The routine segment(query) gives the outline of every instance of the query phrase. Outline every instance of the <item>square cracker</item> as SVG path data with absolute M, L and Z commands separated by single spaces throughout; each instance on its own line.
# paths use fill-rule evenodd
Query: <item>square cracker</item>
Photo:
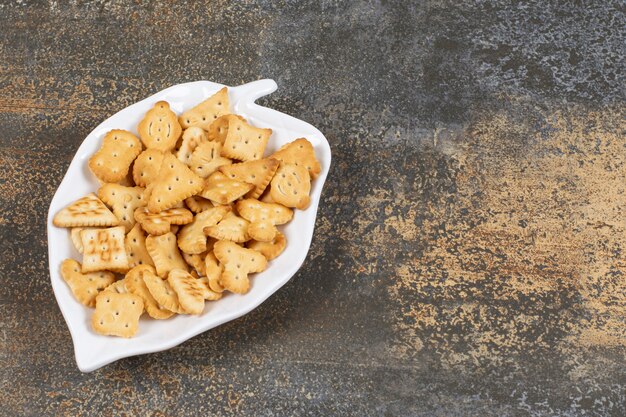
M 135 335 L 138 329 L 138 325 L 139 319 L 144 309 L 144 305 L 143 300 L 139 296 L 129 293 L 118 293 L 111 291 L 105 291 L 96 296 L 96 308 L 92 318 L 92 327 L 98 334 L 129 338 Z
M 141 144 L 138 138 L 130 132 L 123 130 L 112 130 L 104 136 L 102 147 L 89 159 L 88 165 L 90 169 L 100 180 L 111 183 L 115 183 L 124 179 L 128 173 L 131 164 L 141 151 Z
M 272 129 L 265 129 L 252 126 L 245 121 L 235 116 L 229 116 L 229 126 L 227 135 L 222 150 L 222 155 L 226 157 L 243 161 L 257 160 L 263 158 L 264 151 L 272 132 Z
M 82 273 L 97 271 L 110 270 L 121 272 L 128 270 L 129 265 L 124 242 L 125 232 L 123 226 L 111 227 L 113 228 L 85 230 L 81 231 L 81 239 L 83 246 L 83 256 Z
M 271 182 L 270 195 L 273 201 L 288 207 L 298 208 L 304 210 L 310 205 L 310 195 L 311 183 L 308 171 L 304 166 L 298 165 L 281 163 Z

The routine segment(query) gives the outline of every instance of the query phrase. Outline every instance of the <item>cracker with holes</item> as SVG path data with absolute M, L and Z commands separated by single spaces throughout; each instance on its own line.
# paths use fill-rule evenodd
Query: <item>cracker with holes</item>
M 87 230 L 82 230 L 80 234 L 83 247 L 83 254 L 82 273 L 97 271 L 109 270 L 119 272 L 125 272 L 129 267 L 128 259 L 126 253 L 124 240 L 125 234 L 124 226 L 118 226 L 110 228 Z
M 263 158 L 264 151 L 271 135 L 272 129 L 257 128 L 247 123 L 247 121 L 235 116 L 229 116 L 229 123 L 228 132 L 222 150 L 222 155 L 236 160 L 245 161 L 255 160 Z
M 229 104 L 228 91 L 226 87 L 223 88 L 199 104 L 181 114 L 179 121 L 181 126 L 186 129 L 193 126 L 208 130 L 210 125 L 221 116 L 230 113 L 229 108 Z
M 115 277 L 113 273 L 105 271 L 86 273 L 82 273 L 80 263 L 72 259 L 65 259 L 61 265 L 61 275 L 70 288 L 75 298 L 82 304 L 89 307 L 95 307 L 95 299 L 99 292 L 109 286 L 115 281 Z
M 164 101 L 158 101 L 145 115 L 138 125 L 137 130 L 144 145 L 149 149 L 154 149 L 162 151 L 171 151 L 175 146 L 182 132 L 181 126 L 176 115 L 170 108 L 169 104 Z
M 282 205 L 299 209 L 306 209 L 310 203 L 310 194 L 311 184 L 309 174 L 306 168 L 302 165 L 286 164 L 281 164 L 275 175 L 271 182 L 270 195 L 273 201 Z
M 207 279 L 209 288 L 213 291 L 217 293 L 222 293 L 224 290 L 219 281 L 223 270 L 223 266 L 219 262 L 215 256 L 214 252 L 212 251 L 207 253 L 204 260 L 205 264 L 205 275 Z
M 321 171 L 321 166 L 315 155 L 314 148 L 310 141 L 304 138 L 299 138 L 283 146 L 269 157 L 276 159 L 284 164 L 292 164 L 302 166 L 308 170 L 311 179 L 315 179 Z
M 196 272 L 199 276 L 205 276 L 206 274 L 205 259 L 207 251 L 199 254 L 189 254 L 182 251 L 182 255 L 185 262 L 193 269 L 191 270 Z
M 202 129 L 198 127 L 189 127 L 183 132 L 181 145 L 177 152 L 176 156 L 179 160 L 187 165 L 190 165 L 191 157 L 193 152 L 200 144 L 208 142 L 208 136 L 206 132 Z
M 186 314 L 185 310 L 180 305 L 177 294 L 172 288 L 166 279 L 164 279 L 149 271 L 145 271 L 142 275 L 147 288 L 152 296 L 158 304 L 168 310 L 178 314 Z
M 83 248 L 82 241 L 80 235 L 81 231 L 84 230 L 88 230 L 99 229 L 97 228 L 91 228 L 77 227 L 73 227 L 75 228 L 71 228 L 70 235 L 73 244 L 77 251 L 81 254 L 83 253 Z
M 174 313 L 159 304 L 150 293 L 143 279 L 144 273 L 150 273 L 154 275 L 155 271 L 153 267 L 148 265 L 141 265 L 131 269 L 125 276 L 126 287 L 129 292 L 138 296 L 143 300 L 145 309 L 149 316 L 155 319 L 162 320 L 171 317 Z
M 201 177 L 206 178 L 213 173 L 220 167 L 231 164 L 231 160 L 222 156 L 221 155 L 222 143 L 211 141 L 201 144 L 195 148 L 189 160 L 188 164 L 191 170 Z
M 121 226 L 124 226 L 126 232 L 130 231 L 135 224 L 134 211 L 138 208 L 146 204 L 143 198 L 144 189 L 140 187 L 128 187 L 117 184 L 113 184 L 107 183 L 100 187 L 98 191 L 98 196 L 112 211 L 119 221 Z
M 139 265 L 154 265 L 151 257 L 147 250 L 145 242 L 146 234 L 138 222 L 128 233 L 125 238 L 125 247 L 129 264 L 129 268 L 133 268 Z
M 264 191 L 272 179 L 280 164 L 278 160 L 270 158 L 239 163 L 220 167 L 220 171 L 229 178 L 252 184 L 256 187 L 245 195 L 249 198 L 258 198 Z
M 263 242 L 268 242 L 272 241 L 278 232 L 275 225 L 281 225 L 290 221 L 293 217 L 293 210 L 279 204 L 264 203 L 254 199 L 247 199 L 236 202 L 237 211 L 241 217 L 249 221 L 248 232 L 251 239 Z
M 139 319 L 144 309 L 144 304 L 141 298 L 135 294 L 125 293 L 118 293 L 110 291 L 106 291 L 99 294 L 96 298 L 96 308 L 92 318 L 92 327 L 98 333 L 103 335 L 116 336 L 128 338 L 132 337 L 137 333 Z
M 185 164 L 181 162 L 172 154 L 166 154 L 163 159 L 159 173 L 159 178 L 150 184 L 151 191 L 147 203 L 148 209 L 154 214 L 173 207 L 187 198 L 196 194 L 202 190 L 204 183 L 203 179 L 194 174 Z
M 253 240 L 247 242 L 246 246 L 249 248 L 257 251 L 264 255 L 268 261 L 274 259 L 280 255 L 285 249 L 287 244 L 286 237 L 279 230 L 271 241 L 265 242 Z
M 214 204 L 209 200 L 199 196 L 193 196 L 184 200 L 186 206 L 194 213 L 200 213 L 214 207 Z
M 205 291 L 202 284 L 185 270 L 175 269 L 168 273 L 167 281 L 175 292 L 178 298 L 179 303 L 184 311 L 188 314 L 197 315 L 201 314 L 204 309 L 204 299 Z
M 217 206 L 197 214 L 192 222 L 184 226 L 178 233 L 178 247 L 184 252 L 190 254 L 197 254 L 207 251 L 207 237 L 204 233 L 205 228 L 218 224 L 231 209 L 229 206 Z
M 224 267 L 220 280 L 220 284 L 226 289 L 234 293 L 242 294 L 248 292 L 250 284 L 248 274 L 253 273 L 262 272 L 267 267 L 267 260 L 262 254 L 254 250 L 242 247 L 233 242 L 221 240 L 215 243 L 214 248 L 214 253 L 216 257 Z
M 118 293 L 128 293 L 128 291 L 125 285 L 126 281 L 125 278 L 114 282 L 108 286 L 103 290 L 103 292 L 108 291 Z
M 104 136 L 102 147 L 89 159 L 89 168 L 100 180 L 110 183 L 115 183 L 121 181 L 127 176 L 131 164 L 141 151 L 141 144 L 138 138 L 130 132 L 123 130 L 112 130 Z
M 228 131 L 230 117 L 231 115 L 225 115 L 217 118 L 211 124 L 208 129 L 208 136 L 210 141 L 214 141 L 223 144 L 225 141 Z M 241 120 L 245 120 L 244 118 L 238 115 L 232 115 L 233 116 L 237 117 Z
M 253 189 L 254 185 L 241 181 L 230 179 L 220 172 L 215 172 L 205 182 L 203 190 L 199 194 L 199 196 L 209 199 L 215 204 L 224 205 L 228 204 L 243 196 Z
M 53 219 L 53 224 L 58 227 L 90 227 L 115 226 L 119 224 L 119 220 L 94 193 L 91 193 L 80 199 L 75 201 L 57 213 Z
M 240 243 L 250 240 L 250 237 L 248 232 L 249 222 L 233 213 L 234 212 L 230 212 L 216 225 L 203 228 L 205 234 L 217 240 L 227 240 Z
M 188 267 L 181 255 L 177 245 L 176 236 L 172 232 L 158 236 L 148 236 L 146 239 L 146 246 L 156 268 L 157 273 L 159 277 L 165 278 L 171 269 L 182 269 L 186 271 Z
M 165 153 L 156 149 L 146 149 L 138 156 L 133 165 L 133 180 L 137 186 L 145 187 L 158 178 L 160 167 L 164 157 Z
M 135 210 L 134 215 L 135 219 L 148 234 L 153 235 L 161 235 L 170 232 L 173 225 L 182 225 L 187 224 L 193 221 L 193 214 L 188 210 L 184 208 L 173 208 L 162 211 L 158 213 L 152 213 L 145 207 L 141 207 Z

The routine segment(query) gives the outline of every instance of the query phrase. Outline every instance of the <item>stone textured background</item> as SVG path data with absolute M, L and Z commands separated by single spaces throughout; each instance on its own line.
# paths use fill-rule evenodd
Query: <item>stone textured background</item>
M 626 96 L 625 87 L 626 9 L 622 1 L 541 1 L 517 2 L 491 1 L 251 2 L 68 2 L 0 2 L 0 349 L 1 415 L 298 415 L 413 416 L 498 415 L 626 415 Z M 94 126 L 123 107 L 173 84 L 203 79 L 234 85 L 261 78 L 275 78 L 280 89 L 261 103 L 315 124 L 330 140 L 334 162 L 323 194 L 313 246 L 303 268 L 285 287 L 251 314 L 201 335 L 170 351 L 122 360 L 88 375 L 75 367 L 72 343 L 49 284 L 45 223 L 48 204 L 77 147 Z

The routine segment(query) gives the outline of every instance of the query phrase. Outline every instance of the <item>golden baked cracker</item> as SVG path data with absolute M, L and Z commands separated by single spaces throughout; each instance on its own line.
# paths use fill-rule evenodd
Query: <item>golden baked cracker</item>
M 264 192 L 258 199 L 260 201 L 266 203 L 276 203 L 271 197 L 271 186 L 268 185 L 268 186 Z
M 148 209 L 153 213 L 158 213 L 164 210 L 171 208 L 185 199 L 196 194 L 202 190 L 203 186 L 203 180 L 191 171 L 186 165 L 181 162 L 173 155 L 168 153 L 164 157 L 159 171 L 158 178 L 150 184 L 151 192 L 147 204 Z
M 205 234 L 218 240 L 228 240 L 234 242 L 245 242 L 251 239 L 250 238 L 248 231 L 249 222 L 233 213 L 234 212 L 230 212 L 216 225 L 203 228 Z
M 208 130 L 209 126 L 220 116 L 230 113 L 229 106 L 228 89 L 224 87 L 202 102 L 190 109 L 182 113 L 179 119 L 180 125 L 186 129 L 193 126 L 199 127 L 205 130 Z
M 133 268 L 139 265 L 154 265 L 151 257 L 147 250 L 145 242 L 146 235 L 138 222 L 125 237 L 125 247 L 129 263 L 129 268 Z
M 119 220 L 93 192 L 86 196 L 72 203 L 57 213 L 53 219 L 53 224 L 58 227 L 84 227 L 107 226 L 115 226 L 119 224 Z
M 115 281 L 115 277 L 113 273 L 106 271 L 95 272 L 83 274 L 81 271 L 81 267 L 80 263 L 72 259 L 65 259 L 61 265 L 61 275 L 68 285 L 77 300 L 82 304 L 89 307 L 95 307 L 95 299 L 99 292 L 107 287 Z
M 202 178 L 206 178 L 218 169 L 219 167 L 232 164 L 231 160 L 222 156 L 221 155 L 222 144 L 214 141 L 203 143 L 196 147 L 191 156 L 188 164 L 192 171 Z
M 273 240 L 277 232 L 275 225 L 285 224 L 291 220 L 293 216 L 292 210 L 279 204 L 264 203 L 254 199 L 245 199 L 237 202 L 236 207 L 239 215 L 250 222 L 248 232 L 251 238 L 258 241 L 268 242 Z
M 146 187 L 158 177 L 160 167 L 165 154 L 163 152 L 156 149 L 145 149 L 136 159 L 133 166 L 133 177 L 135 184 L 142 187 Z
M 135 210 L 134 216 L 136 220 L 147 233 L 153 235 L 161 235 L 171 231 L 171 225 L 181 225 L 189 223 L 193 220 L 193 215 L 189 210 L 182 208 L 173 208 L 162 211 L 158 213 L 150 213 L 146 207 L 141 207 Z
M 223 166 L 219 168 L 220 172 L 232 179 L 246 182 L 256 187 L 245 196 L 251 198 L 258 198 L 263 192 L 272 179 L 280 163 L 277 159 L 268 158 Z
M 304 167 L 308 170 L 311 179 L 315 179 L 321 171 L 321 166 L 319 162 L 316 158 L 313 146 L 310 141 L 304 138 L 299 138 L 281 147 L 280 149 L 270 156 L 270 158 L 274 158 L 285 164 L 289 164 L 300 165 Z
M 281 204 L 287 207 L 292 207 L 300 209 L 306 209 L 310 203 L 310 199 L 309 194 L 311 186 L 310 179 L 307 169 L 301 165 L 285 164 L 281 164 L 274 177 L 271 182 L 270 194 L 272 199 L 277 203 Z
M 148 236 L 146 239 L 146 246 L 149 253 L 153 260 L 157 273 L 160 277 L 165 278 L 171 269 L 182 269 L 187 271 L 188 267 L 181 255 L 176 242 L 176 237 L 172 232 L 158 236 Z
M 117 293 L 128 293 L 128 291 L 125 285 L 126 282 L 125 278 L 116 281 L 111 284 L 104 289 L 103 292 L 108 291 L 114 292 Z
M 160 305 L 151 294 L 146 285 L 143 279 L 143 273 L 148 272 L 154 275 L 155 271 L 153 267 L 148 265 L 140 265 L 133 268 L 127 273 L 125 278 L 127 290 L 131 293 L 137 295 L 143 299 L 145 309 L 149 316 L 155 319 L 166 319 L 172 316 L 174 313 Z
M 112 130 L 104 136 L 102 147 L 95 153 L 91 157 L 88 164 L 90 169 L 99 179 L 109 183 L 115 183 L 121 181 L 127 176 L 131 164 L 141 152 L 141 144 L 138 138 L 130 132 L 123 130 Z
M 213 291 L 209 285 L 209 281 L 207 277 L 201 277 L 197 279 L 198 284 L 200 284 L 202 288 L 204 300 L 216 301 L 222 298 L 223 294 L 220 292 Z
M 247 274 L 264 271 L 267 265 L 267 259 L 260 253 L 251 249 L 244 248 L 231 241 L 220 240 L 214 244 L 214 253 L 216 257 L 224 267 L 220 280 L 220 284 L 226 289 L 232 292 L 241 294 L 246 293 L 249 289 L 250 282 Z
M 199 213 L 214 207 L 213 203 L 209 200 L 199 196 L 193 196 L 188 198 L 184 201 L 186 206 L 194 213 Z
M 208 136 L 206 132 L 202 129 L 198 127 L 189 127 L 183 132 L 181 145 L 176 154 L 177 158 L 182 162 L 189 166 L 190 164 L 192 154 L 194 151 L 200 144 L 208 142 Z
M 205 262 L 205 275 L 208 281 L 209 289 L 215 292 L 220 293 L 224 292 L 224 287 L 222 287 L 219 281 L 223 270 L 223 266 L 219 262 L 212 251 L 207 253 L 204 260 Z
M 177 294 L 179 303 L 187 314 L 197 315 L 202 314 L 204 307 L 204 297 L 205 291 L 201 283 L 195 278 L 189 274 L 186 270 L 175 269 L 169 272 L 167 280 L 171 287 Z
M 222 150 L 222 155 L 234 159 L 245 161 L 254 160 L 263 158 L 264 151 L 273 130 L 254 127 L 247 123 L 246 121 L 234 116 L 229 116 L 229 123 L 228 132 Z
M 192 222 L 184 226 L 180 231 L 178 235 L 178 247 L 184 252 L 191 254 L 198 254 L 207 250 L 207 237 L 204 233 L 204 228 L 216 225 L 232 209 L 228 206 L 217 206 L 205 211 L 197 214 Z
M 86 230 L 99 229 L 97 228 L 73 227 L 75 228 L 71 228 L 70 232 L 70 236 L 73 244 L 77 251 L 81 254 L 83 253 L 83 248 L 82 241 L 80 235 L 81 230 Z
M 141 139 L 146 148 L 151 149 L 156 149 L 162 151 L 171 151 L 175 146 L 182 132 L 181 126 L 176 115 L 170 108 L 169 104 L 165 101 L 158 101 L 145 115 L 138 125 L 137 129 Z
M 191 268 L 193 268 L 192 272 L 195 271 L 197 272 L 198 276 L 206 276 L 205 261 L 206 252 L 198 254 L 190 254 L 183 252 L 182 253 L 183 258 Z
M 83 256 L 82 273 L 104 270 L 123 271 L 128 269 L 129 265 L 124 242 L 125 233 L 123 225 L 111 228 L 87 230 L 81 230 L 81 239 L 83 246 Z
M 135 335 L 138 329 L 138 325 L 139 319 L 144 309 L 144 304 L 141 298 L 135 294 L 125 293 L 118 293 L 110 291 L 106 291 L 99 294 L 96 298 L 96 308 L 92 318 L 92 327 L 98 334 L 124 337 L 129 338 Z
M 244 122 L 245 120 L 242 116 L 234 114 L 228 114 L 219 117 L 213 121 L 210 125 L 208 129 L 208 137 L 210 141 L 219 142 L 222 146 L 227 136 L 229 124 L 230 116 L 234 116 L 238 118 Z
M 143 206 L 146 204 L 143 198 L 143 193 L 144 189 L 140 187 L 127 187 L 116 184 L 107 183 L 100 187 L 98 191 L 98 197 L 111 208 L 114 214 L 120 220 L 120 225 L 125 227 L 126 232 L 130 231 L 135 224 L 134 212 L 136 208 Z
M 152 296 L 159 305 L 172 312 L 180 314 L 185 314 L 185 310 L 180 305 L 177 294 L 171 287 L 167 280 L 168 279 L 163 279 L 149 271 L 144 271 L 142 275 L 147 288 Z
M 240 181 L 229 179 L 219 171 L 212 174 L 206 181 L 203 189 L 199 194 L 199 196 L 206 198 L 217 204 L 225 205 L 230 203 L 241 197 L 253 189 L 254 185 Z
M 276 235 L 272 241 L 268 242 L 262 242 L 254 240 L 247 242 L 246 246 L 249 248 L 257 251 L 264 255 L 268 261 L 276 258 L 283 252 L 287 245 L 286 238 L 279 230 Z

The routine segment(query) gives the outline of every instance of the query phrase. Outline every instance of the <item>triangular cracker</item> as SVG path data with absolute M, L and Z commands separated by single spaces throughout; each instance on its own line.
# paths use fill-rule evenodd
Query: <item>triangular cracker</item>
M 146 235 L 138 222 L 125 237 L 125 246 L 129 263 L 129 269 L 140 265 L 154 265 L 152 259 L 147 250 L 145 243 Z
M 208 210 L 197 214 L 192 222 L 186 225 L 179 231 L 178 238 L 178 247 L 184 252 L 191 254 L 197 254 L 207 250 L 207 237 L 204 233 L 204 228 L 215 225 L 232 209 L 228 206 L 218 206 Z
M 219 240 L 228 240 L 234 242 L 245 242 L 251 239 L 250 238 L 248 231 L 249 222 L 246 220 L 236 215 L 232 212 L 229 212 L 217 225 L 204 228 L 204 233 L 209 236 Z
M 126 187 L 121 185 L 108 183 L 101 186 L 98 192 L 98 197 L 111 208 L 114 214 L 120 222 L 120 225 L 125 227 L 126 232 L 131 230 L 135 223 L 134 213 L 135 209 L 145 205 L 143 198 L 143 193 L 144 189 L 140 187 Z
M 181 126 L 186 129 L 192 126 L 196 126 L 208 130 L 209 126 L 220 116 L 230 113 L 229 106 L 228 89 L 224 87 L 207 99 L 181 114 L 179 121 Z
M 233 180 L 218 171 L 213 173 L 206 181 L 203 189 L 199 194 L 200 196 L 208 199 L 217 204 L 225 205 L 230 203 L 241 197 L 254 188 L 253 184 L 249 184 L 242 181 Z
M 180 305 L 177 294 L 171 287 L 167 280 L 163 279 L 149 271 L 146 271 L 142 274 L 144 282 L 150 293 L 157 303 L 166 309 L 179 314 L 185 314 L 185 312 Z
M 268 261 L 276 258 L 283 252 L 287 245 L 286 238 L 280 231 L 278 231 L 272 241 L 266 242 L 262 242 L 254 240 L 247 242 L 246 246 L 249 248 L 257 251 L 264 255 Z M 206 258 L 205 260 L 205 266 L 206 264 Z
M 263 271 L 267 265 L 267 259 L 260 253 L 251 249 L 243 248 L 235 243 L 228 241 L 218 241 L 214 246 L 214 254 L 224 267 L 220 280 L 220 283 L 223 287 L 232 292 L 242 294 L 247 292 L 250 286 L 248 274 Z
M 272 179 L 280 163 L 277 159 L 268 158 L 223 166 L 218 169 L 230 179 L 243 181 L 250 184 L 252 184 L 256 187 L 245 196 L 251 198 L 258 198 L 263 192 Z
M 115 183 L 121 181 L 127 176 L 131 164 L 141 151 L 141 144 L 138 138 L 130 132 L 123 130 L 112 130 L 104 136 L 102 147 L 95 153 L 91 157 L 88 164 L 90 169 L 100 180 L 111 183 Z
M 91 193 L 86 196 L 74 202 L 57 213 L 53 219 L 53 224 L 58 227 L 77 227 L 114 226 L 120 224 L 118 219 L 94 193 Z
M 236 205 L 237 211 L 241 217 L 249 221 L 248 233 L 252 239 L 259 241 L 267 242 L 272 241 L 278 232 L 274 225 L 285 224 L 291 220 L 293 216 L 293 210 L 278 204 L 264 203 L 254 199 L 239 200 Z
M 172 316 L 174 313 L 160 305 L 151 294 L 146 285 L 143 279 L 143 273 L 148 272 L 155 275 L 155 271 L 153 267 L 148 265 L 141 265 L 131 269 L 126 275 L 125 279 L 126 283 L 126 287 L 130 293 L 137 295 L 142 298 L 146 312 L 154 319 L 166 319 Z
M 146 239 L 146 246 L 149 253 L 153 260 L 157 273 L 160 277 L 165 278 L 171 269 L 184 269 L 185 271 L 189 268 L 181 255 L 176 242 L 176 237 L 172 232 L 158 236 L 148 236 Z
M 263 158 L 264 151 L 272 132 L 272 129 L 265 129 L 252 126 L 245 121 L 235 116 L 229 116 L 229 123 L 228 132 L 222 150 L 222 155 L 234 159 L 244 161 L 255 160 Z
M 82 304 L 89 307 L 95 307 L 95 299 L 99 292 L 109 286 L 115 281 L 115 277 L 113 273 L 106 271 L 87 273 L 83 274 L 81 271 L 81 264 L 73 259 L 65 259 L 61 265 L 61 275 L 68 285 L 77 300 Z
M 135 294 L 125 293 L 117 293 L 110 291 L 105 291 L 96 296 L 96 308 L 92 318 L 92 327 L 98 334 L 124 337 L 128 338 L 134 336 L 138 329 L 138 322 L 144 308 L 144 304 L 141 298 Z
M 200 144 L 208 142 L 208 136 L 206 132 L 202 129 L 198 127 L 189 127 L 183 132 L 181 145 L 177 152 L 177 158 L 182 162 L 189 166 L 191 161 L 191 157 L 193 152 Z
M 136 159 L 133 166 L 133 177 L 134 181 L 138 186 L 145 187 L 158 178 L 159 170 L 165 154 L 163 152 L 156 149 L 145 149 Z
M 81 239 L 83 246 L 83 256 L 82 273 L 97 271 L 108 270 L 119 272 L 125 272 L 129 267 L 124 240 L 125 234 L 124 227 L 119 226 L 110 228 L 86 230 L 81 230 Z
M 232 164 L 231 160 L 222 156 L 221 155 L 222 144 L 219 142 L 212 141 L 203 143 L 196 147 L 191 156 L 188 164 L 193 172 L 202 178 L 206 178 L 220 167 L 227 165 Z
M 137 128 L 140 137 L 147 149 L 156 149 L 162 151 L 170 151 L 174 148 L 182 132 L 182 128 L 178 121 L 176 114 L 171 110 L 168 102 L 164 101 L 159 101 L 148 111 L 140 122 Z
M 310 177 L 306 168 L 302 165 L 298 165 L 281 163 L 281 165 L 275 174 L 271 182 L 270 194 L 272 199 L 277 203 L 281 204 L 287 207 L 291 207 L 301 209 L 306 209 L 310 203 L 310 197 L 309 195 L 311 187 Z
M 147 205 L 148 209 L 154 214 L 173 207 L 187 198 L 198 193 L 203 187 L 203 180 L 195 174 L 184 164 L 171 154 L 166 154 L 162 162 L 159 174 L 158 179 L 151 183 L 151 193 Z
M 171 287 L 177 294 L 179 303 L 184 310 L 188 314 L 198 315 L 202 313 L 204 309 L 204 297 L 205 291 L 202 284 L 197 279 L 190 275 L 186 270 L 176 269 L 169 272 L 167 280 Z
M 153 235 L 161 235 L 170 232 L 172 225 L 181 225 L 189 223 L 193 220 L 193 215 L 189 210 L 182 208 L 171 208 L 158 213 L 150 213 L 146 207 L 141 207 L 135 210 L 134 216 L 136 220 L 147 233 Z
M 305 167 L 308 171 L 311 179 L 315 179 L 321 171 L 321 167 L 319 162 L 316 158 L 313 146 L 310 141 L 304 138 L 299 138 L 283 146 L 269 157 L 279 160 L 282 163 L 298 165 Z

